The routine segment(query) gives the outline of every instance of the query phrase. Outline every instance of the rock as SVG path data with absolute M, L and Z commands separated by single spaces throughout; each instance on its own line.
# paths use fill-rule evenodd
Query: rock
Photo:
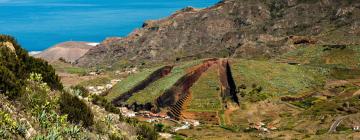
M 31 128 L 27 130 L 25 137 L 27 139 L 29 139 L 33 136 L 37 134 L 35 133 L 37 133 L 35 129 L 31 127 Z
M 105 90 L 105 87 L 103 86 L 97 86 L 97 88 L 95 89 L 100 90 Z
M 107 84 L 106 87 L 106 89 L 110 89 L 114 86 L 111 84 Z
M 166 139 L 171 139 L 173 135 L 169 133 L 159 133 L 160 137 Z
M 95 72 L 90 72 L 89 75 L 92 76 L 96 76 L 98 74 Z
M 4 46 L 8 48 L 13 52 L 15 52 L 15 48 L 11 42 L 0 42 L 0 47 Z

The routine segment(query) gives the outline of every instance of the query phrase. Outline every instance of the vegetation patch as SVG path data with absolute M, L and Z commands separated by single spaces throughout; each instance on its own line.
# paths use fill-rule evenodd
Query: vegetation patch
M 28 53 L 17 43 L 15 39 L 9 36 L 4 35 L 0 35 L 0 76 L 1 74 L 0 83 L 0 93 L 2 93 L 13 99 L 17 97 L 22 94 L 23 94 L 24 90 L 22 90 L 24 84 L 31 73 L 36 73 L 41 74 L 42 80 L 48 84 L 51 89 L 55 90 L 59 89 L 60 91 L 63 87 L 60 81 L 60 79 L 55 73 L 55 69 L 45 61 L 41 59 L 34 58 L 28 55 Z M 14 50 L 10 49 L 9 46 L 2 46 L 5 45 L 1 42 L 7 42 L 12 45 Z
M 76 74 L 82 76 L 86 76 L 84 75 L 88 74 L 88 70 L 87 70 L 83 68 L 78 67 L 71 64 L 60 62 L 57 61 L 52 63 L 51 64 L 57 72 L 63 73 Z
M 67 114 L 69 120 L 75 123 L 80 124 L 80 123 L 87 127 L 88 127 L 94 124 L 93 120 L 94 116 L 90 108 L 85 102 L 81 100 L 76 96 L 70 94 L 66 92 L 65 92 L 61 95 L 60 99 L 59 104 L 60 102 L 60 110 L 62 114 Z
M 335 97 L 334 99 L 329 100 L 325 100 L 317 102 L 310 108 L 304 112 L 304 114 L 313 115 L 335 114 L 341 114 L 345 115 L 350 114 L 354 114 L 360 112 L 360 105 L 359 101 L 360 97 L 359 96 L 355 96 L 348 99 L 344 99 L 339 97 Z
M 136 102 L 139 104 L 144 104 L 153 102 L 156 98 L 163 94 L 166 90 L 171 88 L 180 78 L 187 74 L 189 68 L 190 68 L 197 65 L 202 63 L 203 60 L 194 60 L 196 61 L 191 61 L 182 63 L 174 67 L 169 75 L 160 79 L 155 82 L 151 83 L 148 87 L 143 90 L 139 92 L 134 94 L 127 102 L 128 104 L 132 104 Z
M 204 112 L 205 111 L 209 111 L 211 112 L 221 110 L 222 108 L 220 93 L 219 80 L 218 71 L 218 67 L 214 66 L 213 66 L 200 77 L 198 81 L 194 83 L 194 84 L 190 89 L 190 91 L 192 95 L 191 101 L 188 107 L 186 107 L 188 112 L 189 111 L 200 111 Z
M 120 112 L 120 110 L 114 106 L 111 102 L 107 102 L 109 101 L 104 98 L 104 97 L 96 95 L 93 95 L 92 98 L 92 103 L 96 105 L 98 105 L 104 108 L 105 108 L 105 110 L 112 113 L 119 114 Z
M 97 78 L 82 82 L 78 85 L 82 86 L 86 86 L 84 87 L 91 86 L 97 86 L 104 85 L 110 82 L 112 80 L 108 77 L 97 77 Z
M 110 90 L 108 95 L 105 98 L 109 101 L 111 101 L 118 97 L 124 93 L 130 90 L 136 86 L 141 82 L 145 80 L 147 78 L 155 71 L 159 69 L 160 68 L 154 68 L 152 69 L 146 69 L 137 74 L 133 74 L 129 76 L 125 79 L 120 82 L 119 82 Z
M 244 60 L 234 60 L 231 62 L 234 80 L 235 80 L 238 87 L 242 85 L 249 87 L 254 84 L 258 86 L 262 87 L 262 91 L 271 95 L 291 95 L 314 90 L 315 88 L 322 87 L 326 81 L 326 77 L 328 70 L 324 68 L 311 67 L 307 66 L 301 66 L 291 65 L 266 61 Z M 251 91 L 251 88 L 245 90 L 247 93 Z
M 298 62 L 304 64 L 308 64 L 316 66 L 327 65 L 336 65 L 351 69 L 358 68 L 360 63 L 360 46 L 356 45 L 352 45 L 348 46 L 344 45 L 328 45 L 320 46 L 316 45 L 312 45 L 310 46 L 302 46 L 297 49 L 293 51 L 291 51 L 279 57 L 281 58 L 278 58 L 282 60 L 293 61 Z

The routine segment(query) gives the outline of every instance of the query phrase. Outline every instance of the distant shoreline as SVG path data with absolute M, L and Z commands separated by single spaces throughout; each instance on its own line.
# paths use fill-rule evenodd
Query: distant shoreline
M 2 21 L 6 21 L 6 26 L 0 27 L 1 33 L 10 35 L 15 37 L 22 47 L 31 52 L 43 51 L 57 43 L 70 40 L 79 40 L 100 42 L 104 39 L 111 36 L 124 37 L 142 25 L 146 20 L 158 19 L 169 16 L 176 11 L 188 6 L 203 8 L 214 5 L 220 0 L 208 0 L 204 1 L 192 0 L 187 1 L 179 0 L 174 0 L 170 2 L 165 0 L 161 0 L 153 2 L 138 0 L 110 1 L 101 1 L 97 0 L 93 1 L 80 0 L 71 2 L 64 0 L 43 1 L 27 0 L 26 3 L 17 3 L 16 5 L 10 2 L 1 6 L 0 13 L 2 13 Z M 95 6 L 78 6 L 80 5 L 97 5 Z

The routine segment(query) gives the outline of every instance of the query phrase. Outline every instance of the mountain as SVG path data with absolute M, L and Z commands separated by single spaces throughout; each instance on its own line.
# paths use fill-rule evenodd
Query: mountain
M 50 62 L 59 60 L 59 58 L 63 58 L 66 61 L 71 63 L 78 59 L 85 54 L 88 50 L 97 45 L 97 43 L 84 42 L 80 42 L 70 41 L 68 42 L 66 42 L 60 43 L 38 54 L 34 55 L 34 57 L 41 58 L 42 58 Z
M 92 67 L 98 65 L 105 65 L 109 66 L 126 61 L 133 63 L 141 63 L 170 61 L 189 60 L 198 58 L 217 57 L 258 58 L 271 58 L 292 50 L 303 44 L 359 44 L 360 26 L 360 2 L 349 0 L 344 1 L 330 0 L 232 0 L 223 0 L 214 6 L 204 9 L 197 9 L 190 7 L 185 8 L 164 19 L 150 21 L 146 21 L 141 28 L 134 31 L 128 36 L 124 38 L 111 38 L 107 39 L 97 46 L 91 49 L 77 61 L 78 66 Z

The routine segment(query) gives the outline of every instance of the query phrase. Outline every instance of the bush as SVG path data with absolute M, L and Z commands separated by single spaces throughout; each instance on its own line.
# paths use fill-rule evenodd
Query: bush
M 152 127 L 147 124 L 140 124 L 138 127 L 138 132 L 137 130 L 138 138 L 140 140 L 157 140 L 158 138 L 158 134 L 153 127 Z
M 94 120 L 93 122 L 94 117 L 93 113 L 91 111 L 90 107 L 87 106 L 85 102 L 81 101 L 78 97 L 72 95 L 66 92 L 63 92 L 60 98 L 60 110 L 62 114 L 67 114 L 68 116 L 69 121 L 70 121 L 77 124 L 82 123 L 83 123 L 84 126 L 88 127 L 92 125 L 93 125 Z
M 263 101 L 271 97 L 271 95 L 266 93 L 262 93 L 263 89 L 262 87 L 255 84 L 254 84 L 251 86 L 252 88 L 253 89 L 246 93 L 245 91 L 246 87 L 247 86 L 239 86 L 238 88 L 238 92 L 242 98 L 246 98 L 245 99 L 250 101 L 251 102 L 256 102 Z
M 25 93 L 21 96 L 21 100 L 24 105 L 29 108 L 32 109 L 36 107 L 44 105 L 48 102 L 52 102 L 51 101 L 49 94 L 51 92 L 50 89 L 47 84 L 42 81 L 42 77 L 41 74 L 32 73 L 28 79 L 26 81 L 26 85 L 25 83 L 26 89 L 26 93 Z
M 71 89 L 72 89 L 79 93 L 79 96 L 86 97 L 90 96 L 89 95 L 89 91 L 84 87 L 80 85 L 75 85 L 77 86 L 72 86 Z
M 6 94 L 10 98 L 14 99 L 23 93 L 22 86 L 26 83 L 26 79 L 30 76 L 31 73 L 37 73 L 42 75 L 43 81 L 47 83 L 53 90 L 62 90 L 63 88 L 59 77 L 55 74 L 55 70 L 45 61 L 41 59 L 34 58 L 28 55 L 27 51 L 21 48 L 14 38 L 4 35 L 0 35 L 0 42 L 9 42 L 14 46 L 15 52 L 7 47 L 0 46 L 0 88 L 1 92 Z
M 113 134 L 109 134 L 109 140 L 124 140 L 124 139 L 120 134 L 116 133 L 111 133 Z
M 106 111 L 117 114 L 120 114 L 120 110 L 117 108 L 111 103 L 107 101 L 104 97 L 96 95 L 93 95 L 93 101 L 92 99 L 93 104 L 95 104 L 100 106 L 104 108 L 105 108 Z
M 13 99 L 19 96 L 22 92 L 22 87 L 19 82 L 20 81 L 15 78 L 15 75 L 5 67 L 1 65 L 0 68 L 0 93 L 2 93 L 9 97 L 9 98 Z
M 165 130 L 165 125 L 161 123 L 156 124 L 154 126 L 156 131 L 160 132 L 164 132 Z
M 56 75 L 55 70 L 55 69 L 45 61 L 41 59 L 35 58 L 29 56 L 27 59 L 22 61 L 23 62 L 26 68 L 26 71 L 34 73 L 38 73 L 42 75 L 44 82 L 48 83 L 48 84 L 52 89 L 57 90 L 62 90 L 63 88 L 63 86 L 61 82 L 60 83 L 60 78 Z

